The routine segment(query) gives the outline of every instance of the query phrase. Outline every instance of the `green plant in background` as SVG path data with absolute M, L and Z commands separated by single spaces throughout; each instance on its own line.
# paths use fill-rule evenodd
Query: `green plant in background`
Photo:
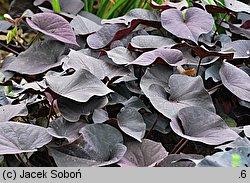
M 84 8 L 84 10 L 97 15 L 98 16 L 106 19 L 121 16 L 125 14 L 129 11 L 135 8 L 152 9 L 149 4 L 150 1 L 148 0 L 135 0 L 131 1 L 125 0 L 100 0 L 96 2 L 97 4 L 95 7 L 95 1 L 93 0 L 83 0 L 85 5 Z M 154 1 L 158 3 L 161 4 L 165 1 L 163 0 L 156 0 Z
M 17 24 L 20 22 L 17 20 L 16 21 L 14 20 L 13 19 L 10 15 L 6 14 L 4 14 L 4 18 L 15 26 L 14 27 L 12 30 L 8 31 L 7 36 L 7 44 L 9 44 L 15 37 L 16 39 L 17 34 L 17 30 L 18 30 Z
M 54 12 L 59 13 L 61 12 L 60 3 L 59 5 L 59 0 L 52 0 L 51 2 Z
M 239 167 L 241 163 L 241 159 L 240 155 L 236 154 L 233 154 L 232 157 L 232 167 Z
M 15 20 L 8 14 L 4 14 L 4 16 L 3 16 L 6 20 L 14 25 L 14 28 L 12 30 L 8 31 L 7 38 L 7 44 L 9 44 L 13 39 L 18 40 L 16 39 L 18 35 L 18 27 L 19 23 L 25 16 L 26 12 L 24 12 L 23 15 Z

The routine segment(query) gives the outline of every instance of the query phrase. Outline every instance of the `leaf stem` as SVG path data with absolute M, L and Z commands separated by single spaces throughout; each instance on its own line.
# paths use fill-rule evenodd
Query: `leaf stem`
M 16 42 L 17 42 L 20 47 L 21 45 L 21 47 L 23 50 L 24 52 L 26 49 L 20 41 L 17 40 L 19 39 L 14 38 Z
M 197 68 L 196 77 L 199 75 L 199 72 L 201 64 L 202 58 L 200 58 Z
M 189 141 L 188 139 L 182 138 L 174 148 L 169 154 L 178 154 L 185 146 Z
M 28 157 L 26 153 L 23 153 L 24 157 L 25 157 L 27 162 L 26 165 L 29 167 L 31 167 L 31 164 Z
M 222 84 L 219 84 L 207 90 L 207 92 L 210 92 L 222 86 L 224 84 L 220 83 Z
M 0 46 L 2 46 L 2 47 L 16 55 L 19 55 L 19 53 L 12 49 L 0 42 Z
M 190 140 L 186 139 L 185 140 L 181 145 L 175 152 L 175 154 L 176 154 L 180 153 L 183 148 L 184 148 L 189 141 Z
M 43 34 L 39 32 L 38 32 L 34 38 L 29 42 L 28 47 L 29 47 L 37 41 Z
M 216 28 L 216 29 L 212 37 L 212 40 L 214 40 L 215 36 L 217 33 L 219 29 L 220 28 L 223 21 L 226 17 L 228 14 L 229 13 L 225 13 L 225 15 L 224 15 Z
M 27 165 L 23 160 L 20 155 L 21 154 L 15 154 L 16 158 L 26 167 L 29 167 Z
M 83 0 L 84 4 L 84 11 L 85 11 L 89 12 L 88 5 L 88 1 L 87 0 Z
M 23 40 L 25 44 L 29 44 L 28 43 L 24 38 L 19 35 L 18 36 L 19 38 Z
M 49 163 L 52 168 L 53 166 L 53 164 L 50 158 L 49 151 L 48 153 L 48 148 L 47 147 L 43 148 L 45 149 L 45 152 Z
M 175 154 L 176 150 L 180 147 L 178 146 L 182 146 L 181 145 L 185 140 L 186 139 L 182 138 L 181 139 L 175 146 L 169 154 Z
M 52 116 L 53 110 L 53 106 L 55 99 L 53 99 L 50 106 L 49 110 L 48 119 L 48 124 L 49 122 L 49 121 Z
M 158 121 L 158 116 L 157 118 L 151 127 L 149 131 L 145 137 L 146 138 L 150 137 L 149 136 L 152 132 Z

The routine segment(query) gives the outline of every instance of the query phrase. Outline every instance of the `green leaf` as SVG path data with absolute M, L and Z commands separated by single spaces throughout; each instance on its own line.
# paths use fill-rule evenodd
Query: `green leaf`
M 241 159 L 240 155 L 237 154 L 233 154 L 232 157 L 232 162 L 233 162 L 232 166 L 234 167 L 238 167 L 241 163 Z
M 85 11 L 89 12 L 88 5 L 88 0 L 83 0 L 84 4 L 84 11 Z
M 93 12 L 94 0 L 89 0 L 89 7 L 88 8 L 90 13 L 92 13 Z
M 214 0 L 202 0 L 202 2 L 206 2 L 207 4 L 216 6 L 216 2 L 215 4 Z
M 15 26 L 12 31 L 14 38 L 17 34 L 17 26 Z
M 111 15 L 122 5 L 127 1 L 125 0 L 120 0 L 116 2 L 111 8 L 108 12 L 108 13 L 103 16 L 104 19 L 110 18 Z
M 13 31 L 9 31 L 7 35 L 7 44 L 9 44 L 12 40 L 14 36 L 13 33 Z
M 59 13 L 61 13 L 61 8 L 60 7 L 59 0 L 52 0 L 51 2 L 54 12 Z

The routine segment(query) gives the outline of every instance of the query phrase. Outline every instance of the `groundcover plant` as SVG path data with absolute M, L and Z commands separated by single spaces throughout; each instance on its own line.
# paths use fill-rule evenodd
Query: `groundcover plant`
M 167 167 L 179 166 L 186 167 L 239 167 L 250 166 L 250 47 L 250 6 L 240 1 L 228 0 L 166 2 L 159 4 L 154 1 L 148 2 L 152 10 L 136 8 L 119 17 L 104 20 L 84 10 L 88 10 L 93 1 L 72 0 L 68 1 L 30 0 L 13 0 L 9 11 L 0 22 L 0 59 L 0 156 L 1 166 L 39 166 L 88 167 L 93 166 L 150 167 L 154 166 Z M 84 2 L 91 4 L 84 8 Z

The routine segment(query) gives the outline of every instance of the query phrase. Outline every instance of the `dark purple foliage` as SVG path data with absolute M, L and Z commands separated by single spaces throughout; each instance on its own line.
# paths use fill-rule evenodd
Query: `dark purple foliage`
M 175 9 L 169 9 L 164 11 L 161 18 L 162 26 L 168 31 L 174 35 L 183 39 L 191 40 L 192 41 L 196 43 L 197 43 L 198 39 L 201 34 L 207 33 L 212 30 L 212 26 L 214 21 L 212 16 L 206 12 L 200 9 L 195 7 L 191 7 L 186 10 L 185 13 L 179 10 Z
M 225 152 L 220 152 L 216 153 L 211 156 L 207 156 L 195 166 L 200 167 L 230 167 L 234 164 L 232 156 L 235 155 L 239 155 L 240 157 L 240 161 L 239 161 L 237 166 L 240 167 L 245 167 L 250 165 L 249 156 L 250 150 L 249 152 L 249 147 L 242 147 L 238 146 L 238 147 Z
M 30 124 L 23 124 L 16 122 L 1 122 L 0 125 L 0 154 L 15 154 L 25 152 L 32 152 L 37 151 L 37 148 L 40 148 L 47 144 L 52 140 L 52 136 L 48 133 L 46 128 L 45 128 Z
M 104 107 L 108 104 L 108 100 L 106 96 L 102 97 L 94 97 L 90 98 L 87 102 L 79 102 L 66 98 L 61 98 L 57 99 L 57 106 L 63 117 L 67 120 L 71 122 L 75 122 L 79 120 L 82 115 L 89 115 L 96 109 L 100 109 Z
M 32 16 L 30 20 L 28 17 L 26 20 L 30 27 L 45 34 L 54 38 L 62 42 L 71 44 L 78 45 L 77 41 L 76 43 L 76 38 L 72 28 L 71 27 L 67 20 L 66 20 L 62 17 L 59 15 L 52 13 L 39 13 Z
M 55 147 L 49 149 L 53 156 L 57 165 L 59 166 L 76 167 L 80 167 L 103 166 L 118 162 L 122 158 L 126 151 L 126 146 L 122 145 L 123 141 L 121 133 L 116 129 L 108 125 L 102 124 L 92 124 L 81 128 L 80 132 L 82 135 L 78 140 L 73 143 L 66 146 L 60 147 Z
M 46 83 L 47 83 L 47 87 L 51 89 L 51 90 L 59 95 L 78 102 L 87 102 L 91 97 L 96 96 L 104 96 L 112 92 L 108 87 L 103 84 L 100 80 L 88 71 L 83 69 L 78 69 L 74 74 L 66 76 L 54 75 L 49 75 L 45 77 Z
M 0 106 L 0 122 L 8 121 L 12 119 L 13 117 L 20 116 L 24 116 L 28 115 L 28 111 L 26 107 L 26 104 L 24 103 L 20 104 L 14 105 L 6 105 Z
M 129 107 L 123 107 L 120 112 L 117 116 L 117 118 L 118 124 L 122 131 L 132 137 L 141 142 L 141 139 L 144 137 L 146 129 L 146 125 L 142 116 L 136 109 Z
M 159 27 L 160 21 L 159 17 L 151 12 L 146 10 L 140 9 L 135 9 L 131 14 L 129 11 L 129 13 L 124 16 L 124 17 L 112 20 L 108 23 L 114 23 L 112 24 L 105 24 L 100 30 L 93 34 L 89 36 L 88 35 L 87 41 L 88 45 L 93 49 L 99 49 L 103 48 L 107 46 L 113 41 L 120 39 L 124 37 L 130 33 L 140 24 L 150 25 L 155 27 Z M 140 16 L 143 15 L 145 16 Z
M 18 166 L 33 166 L 92 167 L 102 166 L 143 167 L 204 167 L 233 166 L 232 156 L 239 155 L 241 159 L 238 166 L 249 166 L 250 134 L 250 76 L 249 5 L 233 0 L 225 0 L 225 6 L 216 0 L 216 5 L 209 5 L 205 2 L 192 1 L 194 6 L 189 6 L 185 0 L 179 3 L 167 2 L 160 5 L 151 0 L 150 5 L 156 10 L 133 9 L 122 16 L 104 20 L 93 14 L 83 11 L 83 0 L 60 1 L 61 14 L 55 14 L 50 8 L 50 0 L 20 1 L 14 0 L 8 13 L 20 15 L 29 8 L 35 13 L 31 16 L 18 24 L 19 34 L 7 44 L 5 40 L 0 41 L 0 143 L 1 165 L 13 165 L 13 161 L 17 161 Z M 12 29 L 11 24 L 0 20 L 1 39 Z M 10 154 L 19 158 L 10 160 Z M 36 13 L 41 10 L 49 13 Z M 21 161 L 24 156 L 25 162 Z
M 148 139 L 143 139 L 141 143 L 137 142 L 130 142 L 126 143 L 127 148 L 128 148 L 124 156 L 118 163 L 121 167 L 150 167 L 154 166 L 168 155 L 168 153 L 165 149 L 161 144 Z
M 151 35 L 139 35 L 141 36 L 136 36 L 132 38 L 129 47 L 130 45 L 130 49 L 137 50 L 145 51 L 149 51 L 154 49 L 163 47 L 165 48 L 169 48 L 175 45 L 176 44 L 172 39 L 161 36 Z
M 241 99 L 246 101 L 250 102 L 250 82 L 249 84 L 250 77 L 249 75 L 240 69 L 226 62 L 223 62 L 223 63 L 220 70 L 220 75 L 223 85 L 228 88 L 231 92 Z
M 91 20 L 79 15 L 77 15 L 70 23 L 70 24 L 73 28 L 77 36 L 78 35 L 87 35 L 95 32 L 102 28 L 103 27 L 99 25 L 92 21 Z
M 84 7 L 84 3 L 80 0 L 60 0 L 59 2 L 61 11 L 67 13 L 76 14 Z M 36 6 L 38 6 L 45 2 L 46 1 L 50 2 L 51 4 L 51 0 L 35 0 L 33 4 Z
M 50 123 L 50 127 L 47 129 L 49 134 L 54 137 L 61 139 L 66 139 L 68 143 L 71 143 L 78 139 L 80 136 L 79 129 L 83 128 L 83 127 L 87 124 L 81 121 L 75 122 L 77 123 L 72 123 L 67 121 L 61 117 L 58 118 Z
M 58 66 L 62 64 L 59 61 L 59 57 L 62 55 L 65 50 L 65 46 L 63 43 L 53 40 L 50 40 L 42 42 L 33 44 L 32 46 L 25 51 L 20 54 L 8 65 L 3 70 L 16 72 L 22 74 L 33 75 L 43 73 L 50 69 Z
M 143 66 L 147 66 L 152 64 L 157 61 L 162 62 L 169 65 L 174 66 L 183 65 L 187 63 L 187 60 L 183 59 L 183 55 L 181 51 L 174 49 L 170 49 L 158 48 L 158 49 L 144 53 L 132 62 L 130 64 L 140 65 Z
M 189 107 L 181 109 L 178 113 L 176 118 L 172 120 L 170 124 L 175 133 L 189 140 L 202 142 L 206 144 L 215 145 L 221 144 L 225 142 L 234 140 L 238 138 L 238 134 L 228 127 L 221 117 L 211 112 L 201 108 L 200 107 L 192 106 L 193 107 Z

